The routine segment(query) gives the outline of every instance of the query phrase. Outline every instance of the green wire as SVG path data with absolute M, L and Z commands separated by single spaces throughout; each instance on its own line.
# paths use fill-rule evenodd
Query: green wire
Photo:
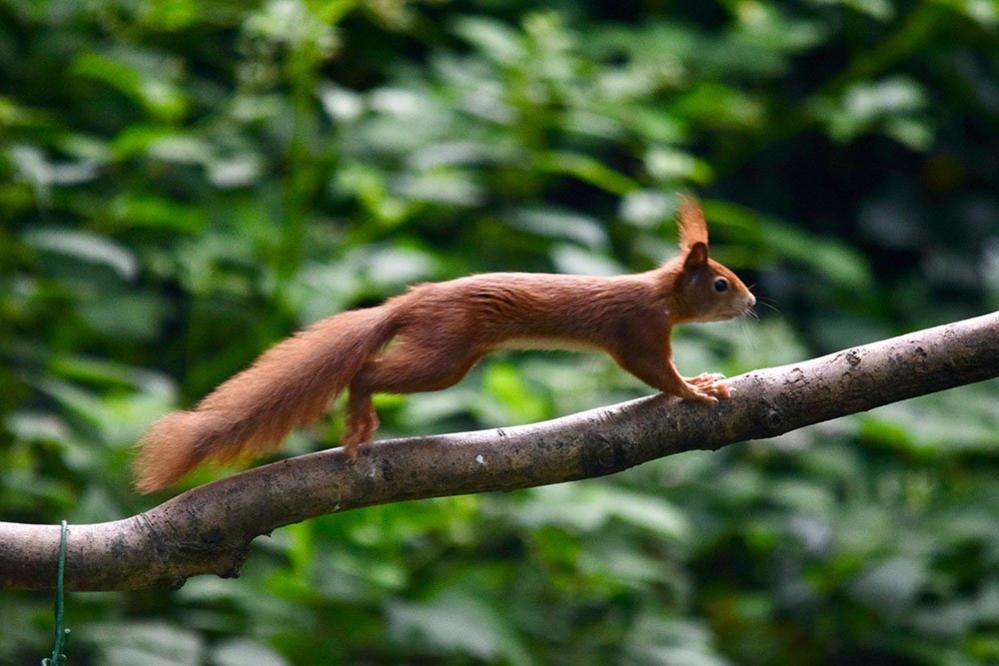
M 55 606 L 55 631 L 54 644 L 51 658 L 42 659 L 42 666 L 57 666 L 66 663 L 66 657 L 62 652 L 65 638 L 69 633 L 69 629 L 63 629 L 64 608 L 63 599 L 63 587 L 65 564 L 68 526 L 66 520 L 61 520 L 61 534 L 57 565 L 57 580 Z

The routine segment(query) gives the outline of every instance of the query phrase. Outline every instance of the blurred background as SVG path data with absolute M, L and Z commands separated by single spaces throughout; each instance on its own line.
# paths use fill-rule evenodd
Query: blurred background
M 717 369 L 732 375 L 999 309 L 999 8 L 991 0 L 722 0 L 707 3 L 341 0 L 87 0 L 0 0 L 0 520 L 101 522 L 134 514 L 169 496 L 139 497 L 129 488 L 130 447 L 155 417 L 193 402 L 277 340 L 316 319 L 401 292 L 407 284 L 499 269 L 607 274 L 650 269 L 674 253 L 676 192 L 701 195 L 712 228 L 713 254 L 755 285 L 761 320 L 688 327 L 676 334 L 675 354 L 686 375 Z M 306 521 L 257 540 L 240 579 L 194 578 L 179 590 L 68 595 L 71 664 L 489 663 L 494 664 L 963 664 L 999 662 L 999 388 L 993 381 L 831 422 L 771 440 L 670 457 L 606 479 L 529 490 L 382 506 Z M 378 399 L 385 437 L 527 423 L 650 393 L 603 357 L 546 352 L 497 354 L 447 392 Z M 34 664 L 51 649 L 52 595 L 0 592 L 0 664 Z M 337 444 L 342 425 L 339 415 L 291 438 L 286 455 Z M 210 469 L 187 481 L 190 487 L 225 472 Z

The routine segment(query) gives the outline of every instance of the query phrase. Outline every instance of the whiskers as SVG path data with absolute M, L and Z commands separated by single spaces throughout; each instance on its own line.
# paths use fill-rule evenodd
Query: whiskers
M 744 307 L 736 320 L 738 327 L 738 341 L 735 353 L 740 362 L 747 367 L 755 365 L 758 360 L 766 355 L 765 349 L 764 338 L 760 336 L 760 330 L 754 325 L 762 321 L 760 312 L 753 307 L 757 305 L 768 308 L 779 315 L 783 314 L 769 299 L 754 294 L 756 303 Z M 755 285 L 749 285 L 748 289 L 752 290 Z
M 783 314 L 780 309 L 773 304 L 768 302 L 760 297 L 757 301 L 760 305 L 764 306 L 770 309 L 774 312 L 779 315 Z
M 771 302 L 767 302 L 771 299 L 761 296 L 757 296 L 754 294 L 756 300 L 756 304 L 768 308 L 780 316 L 783 313 Z M 758 321 L 760 320 L 760 316 L 753 308 L 753 306 L 749 306 L 742 312 L 742 316 L 747 316 Z M 748 286 L 750 292 L 756 285 L 755 283 Z

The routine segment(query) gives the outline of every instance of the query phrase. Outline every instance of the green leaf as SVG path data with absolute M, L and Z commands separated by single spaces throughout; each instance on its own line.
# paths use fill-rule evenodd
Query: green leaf
M 559 525 L 587 532 L 599 530 L 609 519 L 614 518 L 664 537 L 675 539 L 686 538 L 690 528 L 684 515 L 664 499 L 618 489 L 609 485 L 590 482 L 569 484 L 560 484 L 534 489 L 531 493 L 532 501 L 518 508 L 518 519 L 525 524 L 533 526 L 544 525 Z
M 155 339 L 168 313 L 168 304 L 157 294 L 127 293 L 119 295 L 113 299 L 102 299 L 89 302 L 80 306 L 79 315 L 89 326 L 107 336 L 119 337 L 123 340 L 146 341 Z
M 622 196 L 638 188 L 638 184 L 627 176 L 606 166 L 598 160 L 583 154 L 563 151 L 557 151 L 538 156 L 537 167 L 544 171 L 565 175 L 572 176 L 612 193 Z
M 251 664 L 255 666 L 286 666 L 291 663 L 274 650 L 258 642 L 252 640 L 239 638 L 222 643 L 213 647 L 211 651 L 212 663 L 216 666 L 247 666 Z
M 546 404 L 523 380 L 522 376 L 512 365 L 503 363 L 490 363 L 483 376 L 483 387 L 491 399 L 505 407 L 503 418 L 498 420 L 499 424 L 514 424 L 541 420 L 547 413 Z
M 923 563 L 919 560 L 903 556 L 899 556 L 874 565 L 860 574 L 850 586 L 850 591 L 853 596 L 874 610 L 889 616 L 897 616 L 908 608 L 915 600 L 920 591 L 926 583 L 928 574 Z
M 155 119 L 168 122 L 181 119 L 187 112 L 188 101 L 182 90 L 166 78 L 152 66 L 138 68 L 108 54 L 92 52 L 84 52 L 77 56 L 72 65 L 72 71 L 75 75 L 99 81 L 116 89 L 128 98 L 142 107 Z
M 78 629 L 73 635 L 82 635 L 83 639 L 97 647 L 101 663 L 111 666 L 196 666 L 203 663 L 204 642 L 196 633 L 168 623 L 151 621 L 147 622 L 120 622 L 92 623 Z
M 494 660 L 502 658 L 513 664 L 530 664 L 527 654 L 506 625 L 503 616 L 475 597 L 459 591 L 450 591 L 439 595 L 428 603 L 418 604 L 394 602 L 387 606 L 390 634 L 395 641 L 403 645 L 422 643 L 438 654 L 460 653 L 482 660 Z
M 780 259 L 788 259 L 807 266 L 840 286 L 855 289 L 865 289 L 870 286 L 873 278 L 870 266 L 860 252 L 837 240 L 817 236 L 770 216 L 761 215 L 749 209 L 726 202 L 709 200 L 703 202 L 705 214 L 709 220 L 731 233 L 733 238 L 756 245 L 760 251 Z
M 207 225 L 204 212 L 199 208 L 160 196 L 135 192 L 125 192 L 116 196 L 110 203 L 109 210 L 113 225 L 118 229 L 129 228 L 170 229 L 185 233 L 198 233 Z
M 138 275 L 139 265 L 133 253 L 125 247 L 104 236 L 84 231 L 54 227 L 27 230 L 22 236 L 22 240 L 28 245 L 42 251 L 84 262 L 105 266 L 113 270 L 124 280 L 132 280 Z
M 551 207 L 530 207 L 516 210 L 509 218 L 509 225 L 539 236 L 569 240 L 590 249 L 605 249 L 608 244 L 607 234 L 600 222 L 592 217 L 571 210 Z
M 618 263 L 604 254 L 590 251 L 573 245 L 559 244 L 552 248 L 551 254 L 553 262 L 559 272 L 570 274 L 593 275 L 601 275 L 605 276 L 618 275 L 627 272 Z
M 455 33 L 478 48 L 484 55 L 506 66 L 522 60 L 526 57 L 526 51 L 523 45 L 521 36 L 514 30 L 498 21 L 480 17 L 462 17 L 454 22 L 453 29 Z

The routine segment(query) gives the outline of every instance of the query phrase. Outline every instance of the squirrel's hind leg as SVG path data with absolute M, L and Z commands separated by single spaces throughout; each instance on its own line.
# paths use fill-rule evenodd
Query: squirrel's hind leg
M 350 384 L 345 434 L 342 442 L 350 459 L 355 460 L 360 445 L 371 440 L 380 423 L 371 400 L 372 393 L 409 393 L 440 390 L 456 384 L 482 355 L 473 352 L 470 345 L 464 345 L 460 341 L 416 340 L 400 336 L 384 355 L 371 360 L 364 365 Z

